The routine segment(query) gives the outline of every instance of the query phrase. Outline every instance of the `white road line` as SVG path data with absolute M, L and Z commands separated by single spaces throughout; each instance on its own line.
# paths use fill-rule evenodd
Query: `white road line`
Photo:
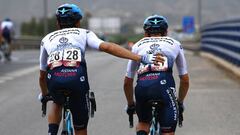
M 11 72 L 11 73 L 4 74 L 1 78 L 0 76 L 0 84 L 5 82 L 9 80 L 12 80 L 18 77 L 29 74 L 38 70 L 39 70 L 39 66 L 37 65 L 34 66 L 29 68 L 27 68 L 23 69 Z

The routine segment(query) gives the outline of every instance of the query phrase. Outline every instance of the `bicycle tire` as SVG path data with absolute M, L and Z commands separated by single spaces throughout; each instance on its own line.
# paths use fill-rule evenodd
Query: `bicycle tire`
M 67 131 L 68 135 L 74 135 L 74 129 L 73 125 L 72 114 L 70 110 L 67 110 L 66 115 L 66 123 Z
M 152 128 L 152 126 L 153 126 L 155 125 L 151 125 L 151 126 L 150 130 L 149 135 L 161 135 L 160 127 L 159 126 L 157 132 L 155 128 L 155 127 Z

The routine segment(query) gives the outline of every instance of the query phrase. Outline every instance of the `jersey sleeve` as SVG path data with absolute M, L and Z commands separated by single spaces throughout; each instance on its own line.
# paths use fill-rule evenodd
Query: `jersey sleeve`
M 127 71 L 125 76 L 129 78 L 134 78 L 134 76 L 135 76 L 138 65 L 138 63 L 132 60 L 129 60 L 127 67 Z
M 135 75 L 138 67 L 139 66 L 139 62 L 133 61 L 134 60 L 129 60 L 128 62 L 126 75 L 125 76 L 129 78 L 134 78 Z M 132 52 L 136 54 L 137 54 L 136 49 L 133 45 Z
M 188 73 L 187 69 L 187 65 L 186 60 L 184 54 L 183 48 L 182 48 L 180 44 L 179 48 L 180 46 L 180 50 L 178 55 L 176 59 L 176 64 L 179 75 L 183 75 Z
M 42 40 L 40 51 L 40 56 L 39 61 L 40 59 L 40 70 L 45 71 L 47 70 L 47 64 L 48 54 L 44 46 L 44 42 Z
M 96 34 L 91 31 L 87 31 L 86 35 L 87 33 L 87 43 L 89 47 L 90 45 L 90 47 L 95 49 L 99 49 L 100 44 L 104 42 L 103 40 L 99 39 L 96 35 Z

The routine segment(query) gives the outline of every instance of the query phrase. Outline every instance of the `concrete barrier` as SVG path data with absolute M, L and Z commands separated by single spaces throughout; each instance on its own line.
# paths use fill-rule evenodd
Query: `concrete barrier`
M 40 48 L 41 38 L 43 37 L 33 37 L 26 36 L 22 37 L 16 37 L 13 41 L 12 46 L 14 50 L 18 50 L 29 49 L 38 49 Z

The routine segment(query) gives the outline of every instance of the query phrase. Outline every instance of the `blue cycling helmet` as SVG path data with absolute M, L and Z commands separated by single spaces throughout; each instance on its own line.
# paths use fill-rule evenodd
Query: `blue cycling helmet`
M 83 16 L 83 14 L 81 10 L 77 5 L 73 4 L 64 4 L 60 6 L 59 6 L 57 10 L 56 11 L 56 16 L 59 23 L 61 27 L 74 27 L 77 21 L 81 20 Z
M 167 31 L 168 27 L 168 23 L 166 18 L 162 16 L 158 15 L 153 15 L 148 17 L 147 17 L 144 22 L 143 27 L 143 28 L 146 33 L 153 34 L 163 33 L 163 32 Z

